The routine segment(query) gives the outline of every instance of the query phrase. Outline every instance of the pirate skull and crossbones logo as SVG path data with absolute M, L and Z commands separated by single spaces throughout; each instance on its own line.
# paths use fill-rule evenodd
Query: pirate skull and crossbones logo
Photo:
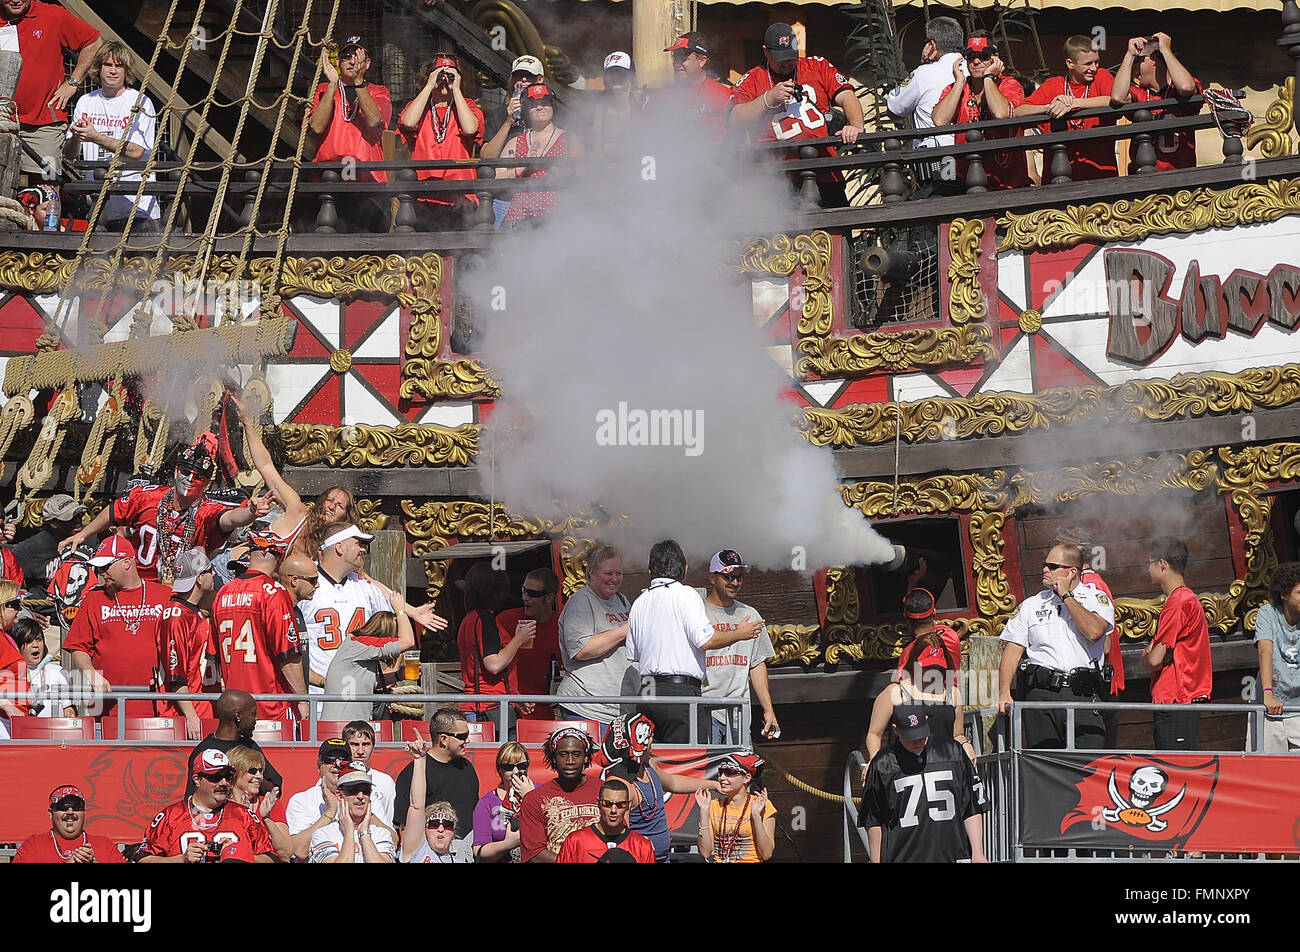
M 1169 812 L 1179 804 L 1187 790 L 1185 786 L 1170 800 L 1158 806 L 1153 806 L 1154 802 L 1168 788 L 1168 776 L 1165 771 L 1155 765 L 1145 765 L 1133 771 L 1129 779 L 1129 798 L 1125 798 L 1119 793 L 1116 777 L 1116 770 L 1111 770 L 1108 782 L 1108 792 L 1115 807 L 1102 810 L 1102 817 L 1108 822 L 1118 822 L 1131 826 L 1141 826 L 1154 833 L 1162 832 L 1169 825 L 1159 817 Z

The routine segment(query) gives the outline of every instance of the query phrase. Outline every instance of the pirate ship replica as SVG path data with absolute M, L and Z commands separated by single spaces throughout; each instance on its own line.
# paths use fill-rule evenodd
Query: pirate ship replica
M 967 639 L 995 635 L 1023 597 L 1039 589 L 1039 564 L 1059 526 L 1086 525 L 1103 554 L 1099 566 L 1117 597 L 1122 643 L 1137 646 L 1152 633 L 1160 601 L 1145 573 L 1146 541 L 1165 532 L 1185 537 L 1193 556 L 1187 580 L 1200 593 L 1213 633 L 1217 696 L 1237 698 L 1255 655 L 1248 634 L 1271 567 L 1300 555 L 1300 362 L 1300 164 L 1293 137 L 1295 81 L 1277 55 L 1274 101 L 1220 164 L 1083 183 L 1062 182 L 1019 191 L 909 200 L 903 135 L 872 132 L 858 168 L 875 170 L 876 201 L 838 210 L 805 209 L 779 234 L 756 236 L 736 249 L 735 277 L 751 286 L 755 320 L 788 374 L 808 441 L 833 449 L 843 473 L 842 500 L 905 549 L 925 554 L 943 618 Z M 137 474 L 165 469 L 167 447 L 213 425 L 232 380 L 261 419 L 286 475 L 306 495 L 340 483 L 356 493 L 367 528 L 401 529 L 408 549 L 407 587 L 444 598 L 458 562 L 503 542 L 558 571 L 567 594 L 583 585 L 589 528 L 579 516 L 556 525 L 489 504 L 479 434 L 503 382 L 472 351 L 472 316 L 457 281 L 493 244 L 490 222 L 457 234 L 416 235 L 409 225 L 411 169 L 396 171 L 394 231 L 383 235 L 336 234 L 332 192 L 348 191 L 336 169 L 311 182 L 293 167 L 305 151 L 298 111 L 318 54 L 306 40 L 337 29 L 340 5 L 263 7 L 257 15 L 235 3 L 224 35 L 201 4 L 145 5 L 134 23 L 111 4 L 64 3 L 105 32 L 137 45 L 155 29 L 143 83 L 168 108 L 169 144 L 148 159 L 158 184 L 117 183 L 105 191 L 152 190 L 166 198 L 162 237 L 98 232 L 69 233 L 9 232 L 0 255 L 0 359 L 4 362 L 0 446 L 6 495 L 25 500 L 25 522 L 35 526 L 43 497 L 66 490 L 96 511 Z M 861 723 L 903 640 L 897 578 L 875 567 L 823 566 L 815 573 L 755 573 L 744 595 L 767 619 L 777 651 L 772 684 L 785 735 L 765 748 L 775 763 L 819 787 L 836 789 L 845 753 L 860 742 L 841 725 Z M 490 78 L 505 80 L 510 59 L 490 41 L 500 26 L 512 52 L 542 56 L 563 92 L 575 71 L 503 0 L 462 13 L 448 4 L 414 8 L 419 25 L 448 36 Z M 1300 9 L 1288 1 L 1274 33 L 1283 52 L 1300 64 Z M 1127 132 L 1141 164 L 1161 130 L 1140 115 Z M 319 215 L 294 225 L 294 194 L 319 198 Z M 1131 670 L 1129 696 L 1146 701 L 1144 676 Z M 1207 113 L 1179 128 L 1213 129 Z M 791 165 L 810 177 L 825 159 Z M 178 42 L 208 29 L 211 45 Z M 245 471 L 235 481 L 252 490 L 258 477 Z M 813 799 L 833 822 L 839 807 Z

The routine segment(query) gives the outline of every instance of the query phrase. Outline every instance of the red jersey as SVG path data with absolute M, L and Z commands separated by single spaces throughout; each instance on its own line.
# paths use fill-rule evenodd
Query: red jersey
M 492 695 L 519 693 L 514 672 L 516 665 L 512 664 L 499 674 L 492 674 L 480 666 L 481 659 L 498 653 L 509 639 L 498 621 L 484 629 L 479 611 L 473 611 L 465 617 L 458 628 L 457 637 L 462 677 L 465 687 L 465 693 Z M 490 702 L 462 702 L 459 710 L 466 711 L 495 712 L 498 708 Z
M 18 690 L 17 683 L 25 667 L 25 660 L 9 637 L 0 638 L 0 688 L 11 690 Z
M 1105 659 L 1113 667 L 1113 675 L 1111 685 L 1111 695 L 1118 695 L 1124 690 L 1126 685 L 1122 652 L 1118 626 L 1109 633 L 1109 648 Z M 1105 594 L 1106 598 L 1113 604 L 1113 596 L 1108 586 L 1097 572 L 1091 569 L 1086 569 L 1081 572 L 1081 583 L 1090 584 Z
M 1154 170 L 1161 171 L 1195 167 L 1197 163 L 1195 151 L 1195 131 L 1185 130 L 1180 132 L 1163 133 L 1155 137 L 1156 164 Z M 1130 88 L 1132 102 L 1149 102 L 1176 97 L 1171 84 L 1163 90 L 1154 92 L 1134 83 Z M 1167 110 L 1161 109 L 1153 110 L 1153 116 L 1158 119 L 1166 114 L 1177 117 L 1197 116 L 1200 106 L 1190 104 Z M 1137 167 L 1134 155 L 1134 146 L 1130 145 L 1129 174 L 1136 174 Z M 1195 95 L 1203 95 L 1203 87 L 1199 80 L 1194 80 L 1196 88 Z
M 812 56 L 797 59 L 795 78 L 802 90 L 802 99 L 791 102 L 785 110 L 767 112 L 768 121 L 759 127 L 759 141 L 795 140 L 805 138 L 823 138 L 827 136 L 827 119 L 836 97 L 843 90 L 852 90 L 849 80 L 824 58 Z M 760 99 L 776 85 L 769 68 L 765 65 L 751 69 L 731 91 L 729 105 L 734 106 Z M 843 181 L 843 175 L 836 170 L 818 175 L 821 181 Z M 825 155 L 837 155 L 833 147 L 826 147 Z M 798 158 L 797 152 L 791 152 L 786 158 L 791 161 Z
M 67 111 L 49 106 L 48 101 L 65 79 L 64 50 L 78 52 L 99 38 L 99 31 L 56 4 L 34 0 L 26 14 L 5 24 L 16 26 L 18 49 L 23 58 L 23 67 L 14 95 L 20 124 L 40 125 L 68 121 Z
M 484 141 L 484 116 L 475 102 L 467 99 L 467 104 L 477 121 L 477 132 L 472 135 L 463 133 L 454 104 L 450 102 L 439 105 L 431 103 L 422 116 L 414 136 L 406 136 L 412 160 L 454 160 L 471 158 Z M 459 169 L 426 169 L 417 171 L 418 178 L 451 181 L 473 180 L 477 177 L 474 168 Z M 418 196 L 421 202 L 451 206 L 460 196 L 449 192 Z M 479 197 L 471 191 L 462 196 L 476 207 Z
M 334 98 L 334 107 L 329 126 L 319 139 L 314 162 L 337 162 L 349 157 L 364 162 L 384 162 L 382 142 L 383 132 L 390 126 L 392 117 L 392 101 L 388 89 L 383 85 L 368 83 L 365 87 L 374 100 L 381 114 L 382 126 L 373 133 L 365 132 L 360 124 L 360 104 L 345 108 L 345 99 L 342 86 L 336 87 Z M 358 172 L 358 180 L 386 182 L 386 174 L 381 170 Z M 328 84 L 323 82 L 317 87 L 313 101 L 313 110 L 318 106 Z
M 629 852 L 638 863 L 655 863 L 654 847 L 644 835 L 628 830 L 618 836 L 611 836 L 601 833 L 594 823 L 575 831 L 566 837 L 557 858 L 557 863 L 596 863 L 609 849 L 616 848 Z
M 1075 182 L 1118 176 L 1114 140 L 1102 140 L 1066 147 L 1072 166 L 1072 178 Z M 1112 73 L 1100 67 L 1092 83 L 1084 84 L 1068 81 L 1068 94 L 1077 99 L 1095 98 L 1110 95 L 1113 83 Z M 1024 102 L 1035 105 L 1047 105 L 1058 96 L 1067 93 L 1067 77 L 1053 76 L 1044 81 Z M 1097 128 L 1103 125 L 1114 125 L 1116 120 L 1111 118 L 1072 119 L 1066 114 L 1066 128 L 1072 130 Z M 1050 122 L 1040 126 L 1044 132 L 1050 132 Z M 1045 167 L 1044 180 L 1049 177 Z
M 89 590 L 64 642 L 65 651 L 84 651 L 90 656 L 93 667 L 101 672 L 111 685 L 148 685 L 152 683 L 157 662 L 158 631 L 164 610 L 171 594 L 170 589 L 155 581 L 142 581 L 141 588 L 120 591 L 114 596 L 107 595 L 101 586 Z M 137 700 L 127 703 L 127 716 L 149 717 L 154 715 L 151 701 Z M 108 704 L 104 711 L 108 714 L 114 705 Z
M 219 589 L 213 608 L 213 620 L 216 630 L 217 654 L 225 689 L 239 689 L 255 694 L 274 694 L 291 693 L 292 689 L 278 669 L 284 658 L 297 655 L 301 648 L 294 612 L 294 604 L 286 589 L 263 573 L 252 570 Z M 262 701 L 257 703 L 259 719 L 281 719 L 287 716 L 290 704 L 286 701 Z
M 1209 699 L 1212 688 L 1212 665 L 1207 617 L 1199 600 L 1189 587 L 1181 586 L 1168 596 L 1161 610 L 1152 644 L 1163 644 L 1166 648 L 1166 661 L 1152 677 L 1152 703 L 1189 703 L 1198 699 Z
M 538 622 L 534 641 L 520 649 L 516 655 L 513 669 L 517 681 L 515 694 L 550 694 L 550 660 L 553 656 L 558 660 L 560 656 L 559 641 L 559 612 L 555 612 L 549 621 Z M 524 620 L 524 610 L 520 608 L 502 612 L 498 617 L 498 625 L 504 645 L 513 638 L 518 622 Z
M 0 577 L 14 581 L 20 589 L 25 587 L 25 577 L 17 557 L 8 546 L 0 547 Z
M 157 653 L 157 682 L 159 691 L 175 691 L 182 685 L 192 694 L 205 693 L 204 668 L 205 657 L 216 654 L 211 620 L 183 598 L 174 595 L 165 608 L 158 632 Z M 175 703 L 168 701 L 158 701 L 156 709 L 159 716 L 182 717 L 182 713 Z M 192 701 L 199 718 L 214 718 L 211 701 Z
M 224 846 L 234 844 L 242 858 L 249 859 L 253 856 L 268 855 L 275 857 L 275 851 L 261 817 L 253 810 L 229 801 L 208 817 L 192 806 L 190 798 L 172 804 L 156 815 L 142 840 L 137 856 L 174 856 L 185 852 L 192 842 L 214 842 Z M 209 854 L 204 862 L 218 861 Z
M 559 855 L 566 838 L 575 831 L 599 819 L 598 792 L 602 782 L 596 778 L 587 774 L 572 792 L 565 791 L 555 779 L 539 785 L 525 795 L 520 812 L 521 861 L 527 862 L 546 849 Z
M 158 485 L 133 488 L 128 494 L 113 503 L 112 516 L 113 524 L 131 526 L 131 538 L 136 548 L 139 573 L 142 578 L 152 581 L 159 580 L 158 508 L 170 488 Z M 214 551 L 225 541 L 226 533 L 221 531 L 218 522 L 222 514 L 233 507 L 202 498 L 196 505 L 193 539 L 187 542 L 172 529 L 178 552 L 197 545 L 208 552 Z
M 679 115 L 686 120 L 700 123 L 706 135 L 714 143 L 720 142 L 725 136 L 727 115 L 731 101 L 732 89 L 719 81 L 706 77 L 698 84 L 688 90 L 678 83 L 652 91 L 648 107 L 655 112 L 661 111 L 670 115 Z M 695 127 L 688 126 L 681 131 L 688 133 L 696 132 Z
M 987 154 L 982 157 L 989 191 L 1025 187 L 1031 184 L 1028 174 L 1026 152 L 1017 151 L 999 154 Z M 965 124 L 994 119 L 986 101 L 978 102 L 967 85 L 952 124 Z M 998 87 L 1012 109 L 1026 101 L 1020 82 L 1008 76 L 998 77 Z M 985 139 L 1014 138 L 1019 136 L 1019 129 L 993 129 L 986 132 Z M 958 181 L 965 181 L 967 162 L 963 159 L 957 159 Z M 955 138 L 957 145 L 966 142 L 965 133 L 958 133 Z M 953 89 L 950 83 L 940 95 L 941 101 Z
M 72 840 L 63 839 L 50 830 L 27 837 L 20 845 L 13 859 L 12 863 L 39 863 L 50 864 L 65 863 L 72 852 L 87 844 L 93 849 L 96 863 L 126 863 L 126 859 L 111 840 L 105 837 L 84 832 Z

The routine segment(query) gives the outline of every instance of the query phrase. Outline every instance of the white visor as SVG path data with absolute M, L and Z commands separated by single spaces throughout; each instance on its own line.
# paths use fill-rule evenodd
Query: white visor
M 354 524 L 335 533 L 324 540 L 320 547 L 322 551 L 341 542 L 354 538 L 369 544 L 375 537 L 362 531 Z

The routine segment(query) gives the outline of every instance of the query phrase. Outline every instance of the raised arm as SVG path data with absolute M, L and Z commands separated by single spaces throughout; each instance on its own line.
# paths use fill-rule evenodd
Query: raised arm
M 238 417 L 243 427 L 253 464 L 268 488 L 280 502 L 289 520 L 295 522 L 306 516 L 308 508 L 297 491 L 285 480 L 275 467 L 272 458 L 256 428 L 252 424 L 247 409 L 239 399 L 232 397 Z
M 407 813 L 401 836 L 400 858 L 404 863 L 411 857 L 425 839 L 426 826 L 425 822 L 426 780 L 425 758 L 430 744 L 417 736 L 417 739 L 406 744 L 406 750 L 412 759 L 412 772 Z

